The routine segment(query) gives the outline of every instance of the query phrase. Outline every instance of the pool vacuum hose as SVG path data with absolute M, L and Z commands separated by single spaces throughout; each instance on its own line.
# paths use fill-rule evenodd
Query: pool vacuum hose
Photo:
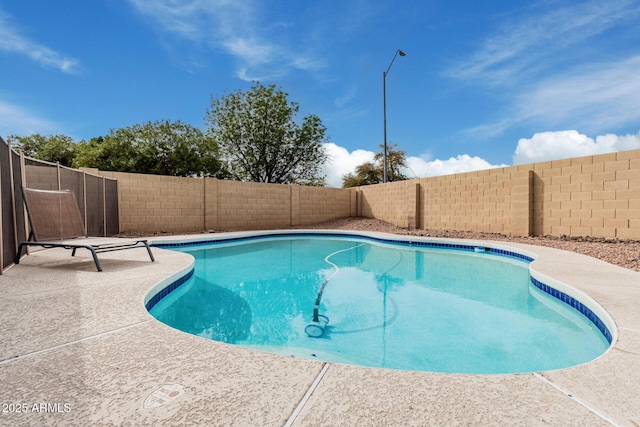
M 312 322 L 305 327 L 305 332 L 309 337 L 318 338 L 323 335 L 326 327 L 329 322 L 329 318 L 327 316 L 319 314 L 319 308 L 324 290 L 327 284 L 339 271 L 339 267 L 334 263 L 329 260 L 333 255 L 343 252 L 349 251 L 364 245 L 363 243 L 349 248 L 338 250 L 326 256 L 324 260 L 327 263 L 333 266 L 334 272 L 328 277 L 324 281 L 321 286 L 316 299 Z

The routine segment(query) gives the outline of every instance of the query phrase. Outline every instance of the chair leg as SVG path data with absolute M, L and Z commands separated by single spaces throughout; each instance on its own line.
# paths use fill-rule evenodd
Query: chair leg
M 15 263 L 16 265 L 19 264 L 23 248 L 25 247 L 25 245 L 21 243 L 18 248 L 17 257 L 16 255 Z
M 96 267 L 99 273 L 100 272 L 102 271 L 102 268 L 96 252 L 94 248 L 90 247 L 86 249 L 88 249 L 91 251 Z M 75 253 L 75 249 L 74 247 L 74 251 Z
M 148 242 L 145 241 L 144 243 L 148 252 L 149 255 L 152 262 L 156 261 L 155 260 L 150 247 L 148 243 Z

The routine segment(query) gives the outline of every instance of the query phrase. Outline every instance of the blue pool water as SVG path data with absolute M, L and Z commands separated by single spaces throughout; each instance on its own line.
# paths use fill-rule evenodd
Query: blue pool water
M 462 373 L 516 373 L 557 369 L 587 362 L 604 353 L 609 345 L 602 333 L 581 313 L 536 288 L 530 282 L 528 263 L 511 257 L 460 250 L 406 247 L 354 238 L 304 236 L 257 239 L 220 244 L 171 248 L 192 254 L 195 258 L 195 272 L 192 277 L 152 307 L 150 313 L 159 320 L 177 329 L 210 339 L 290 356 L 384 368 Z M 309 325 L 322 325 L 321 337 L 310 337 L 305 331 Z M 329 324 L 313 323 L 316 306 L 320 315 L 328 318 Z

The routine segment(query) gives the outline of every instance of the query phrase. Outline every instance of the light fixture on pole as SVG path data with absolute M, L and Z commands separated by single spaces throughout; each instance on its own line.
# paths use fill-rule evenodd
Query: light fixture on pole
M 384 124 L 384 138 L 383 171 L 383 181 L 384 183 L 388 182 L 387 165 L 387 142 L 386 119 L 386 78 L 397 55 L 404 56 L 406 55 L 402 50 L 398 49 L 395 53 L 386 71 L 383 71 L 383 102 Z

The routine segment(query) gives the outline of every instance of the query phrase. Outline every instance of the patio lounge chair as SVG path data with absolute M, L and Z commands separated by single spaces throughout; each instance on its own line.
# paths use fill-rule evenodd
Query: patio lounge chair
M 82 248 L 89 250 L 92 254 L 97 270 L 102 272 L 102 268 L 97 253 L 144 247 L 146 248 L 152 262 L 155 261 L 147 240 L 140 239 L 97 238 L 87 237 L 74 193 L 70 190 L 52 191 L 22 188 L 30 226 L 30 232 L 28 240 L 20 243 L 15 264 L 19 264 L 23 249 L 27 246 L 40 246 L 46 248 L 59 247 L 72 250 L 72 256 L 75 256 L 76 250 Z

